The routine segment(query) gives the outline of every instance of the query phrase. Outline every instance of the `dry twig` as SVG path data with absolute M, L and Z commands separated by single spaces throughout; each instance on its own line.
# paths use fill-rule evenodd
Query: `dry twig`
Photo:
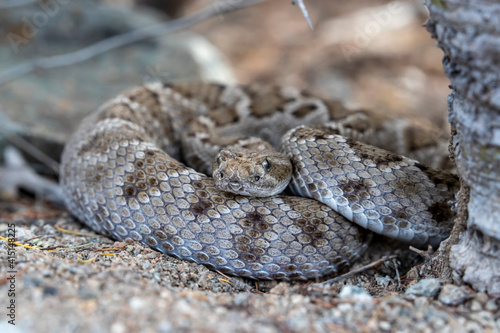
M 350 271 L 344 274 L 328 280 L 321 282 L 321 284 L 330 284 L 338 282 L 344 279 L 362 272 L 377 266 L 386 261 L 391 260 L 397 258 L 397 255 L 392 255 L 390 256 L 385 256 L 378 260 L 369 264 L 363 266 L 357 269 L 353 270 Z
M 14 134 L 7 138 L 13 145 L 22 150 L 26 153 L 38 160 L 48 167 L 53 171 L 55 175 L 59 175 L 60 167 L 59 163 L 25 139 L 18 135 Z
M 311 30 L 313 30 L 313 26 L 311 21 L 306 7 L 303 1 L 304 0 L 293 0 L 292 3 L 293 5 L 298 4 L 298 5 L 302 12 Z
M 100 41 L 77 51 L 54 56 L 38 58 L 28 62 L 12 67 L 0 74 L 0 84 L 3 84 L 34 72 L 41 69 L 48 69 L 72 65 L 85 61 L 116 48 L 131 44 L 148 38 L 157 37 L 168 34 L 191 27 L 210 18 L 250 6 L 266 0 L 245 0 L 236 5 L 228 6 L 209 6 L 193 14 L 174 20 L 142 28 L 108 38 Z

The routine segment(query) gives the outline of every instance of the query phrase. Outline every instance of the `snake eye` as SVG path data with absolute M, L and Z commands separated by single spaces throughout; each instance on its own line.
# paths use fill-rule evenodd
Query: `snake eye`
M 221 154 L 218 154 L 217 159 L 217 164 L 220 165 L 222 161 L 222 159 L 220 155 Z
M 262 166 L 266 172 L 269 172 L 271 169 L 272 165 L 270 161 L 266 157 L 266 159 L 262 164 Z
M 260 176 L 255 176 L 255 181 L 259 181 L 260 180 Z

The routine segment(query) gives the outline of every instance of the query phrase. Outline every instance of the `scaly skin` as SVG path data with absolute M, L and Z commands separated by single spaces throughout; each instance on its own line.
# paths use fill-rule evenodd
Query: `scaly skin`
M 301 123 L 324 124 L 330 120 L 343 125 L 335 132 L 341 132 L 353 114 L 296 91 L 278 88 L 229 87 L 207 84 L 184 84 L 164 85 L 154 84 L 146 87 L 134 88 L 106 104 L 85 120 L 66 145 L 62 160 L 61 182 L 70 211 L 94 230 L 118 239 L 131 239 L 140 241 L 160 251 L 179 258 L 194 261 L 230 274 L 260 279 L 309 279 L 337 273 L 354 262 L 366 247 L 370 235 L 326 205 L 311 199 L 280 195 L 264 198 L 245 197 L 221 191 L 215 185 L 213 179 L 190 168 L 178 161 L 179 145 L 207 153 L 211 159 L 219 146 L 226 147 L 241 141 L 240 137 L 225 139 L 221 135 L 256 135 L 265 136 L 269 133 L 281 137 L 285 132 Z M 296 167 L 294 184 L 302 184 L 296 173 L 308 172 L 302 183 L 311 190 L 310 180 L 322 175 L 325 160 L 320 161 L 309 155 L 324 156 L 323 147 L 340 144 L 339 138 L 316 135 L 316 141 L 299 133 L 288 135 L 292 160 Z M 450 229 L 451 218 L 442 214 L 444 220 L 429 219 L 419 224 L 432 226 L 416 228 L 430 234 L 427 242 L 421 242 L 422 237 L 416 237 L 418 245 L 434 244 L 435 233 L 442 239 Z M 383 158 L 376 160 L 367 156 L 347 158 L 353 163 L 366 159 L 372 161 L 366 165 L 383 171 L 377 162 L 387 163 Z M 203 154 L 186 153 L 205 166 Z M 339 149 L 350 157 L 352 144 Z M 316 188 L 323 190 L 323 183 L 332 182 L 319 179 Z M 432 188 L 435 178 L 423 175 Z M 398 173 L 399 166 L 390 165 L 392 174 Z M 327 169 L 334 174 L 338 165 L 331 165 Z M 197 124 L 200 115 L 208 120 Z M 398 221 L 399 229 L 407 225 Z M 349 170 L 341 168 L 348 178 Z M 335 156 L 337 145 L 331 153 Z M 409 233 L 402 233 L 407 240 Z M 351 205 L 351 211 L 359 211 Z

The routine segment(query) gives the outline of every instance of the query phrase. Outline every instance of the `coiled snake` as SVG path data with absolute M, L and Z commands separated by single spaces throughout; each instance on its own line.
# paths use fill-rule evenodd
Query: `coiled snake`
M 258 279 L 308 279 L 336 273 L 356 260 L 366 247 L 371 234 L 363 228 L 419 246 L 437 245 L 450 233 L 453 217 L 450 204 L 458 187 L 457 177 L 424 166 L 414 160 L 374 147 L 378 146 L 415 157 L 436 164 L 445 148 L 425 133 L 402 122 L 359 111 L 348 111 L 335 101 L 324 100 L 290 88 L 245 86 L 226 86 L 204 83 L 186 83 L 164 84 L 157 83 L 132 89 L 113 99 L 85 119 L 66 145 L 62 159 L 61 182 L 69 210 L 92 229 L 117 239 L 134 239 L 174 257 L 197 262 L 226 273 Z M 243 196 L 220 190 L 212 178 L 200 172 L 211 172 L 213 159 L 222 148 L 240 147 L 260 150 L 265 144 L 252 137 L 261 137 L 282 152 L 293 164 L 289 191 L 301 196 L 279 194 L 266 197 Z M 232 178 L 244 174 L 248 181 L 266 184 L 274 178 L 289 177 L 279 169 L 274 157 L 261 159 L 256 153 L 250 159 L 254 166 L 244 164 L 243 172 L 217 171 L 215 179 L 221 175 L 232 180 L 225 185 L 239 188 L 242 184 Z M 230 150 L 220 154 L 214 165 L 227 167 Z M 181 158 L 199 171 L 180 162 Z M 371 142 L 372 146 L 360 142 Z

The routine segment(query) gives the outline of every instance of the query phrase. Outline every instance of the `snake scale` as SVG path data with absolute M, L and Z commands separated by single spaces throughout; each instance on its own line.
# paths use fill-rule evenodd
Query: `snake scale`
M 457 177 L 441 172 L 398 154 L 405 153 L 435 167 L 444 162 L 441 158 L 446 148 L 426 132 L 405 122 L 368 112 L 347 110 L 338 102 L 315 97 L 306 92 L 284 87 L 226 86 L 209 83 L 154 83 L 132 89 L 109 101 L 85 119 L 67 143 L 62 156 L 61 182 L 69 210 L 80 220 L 96 231 L 117 239 L 133 239 L 174 257 L 196 262 L 229 274 L 258 279 L 304 280 L 338 273 L 353 263 L 366 248 L 370 238 L 370 230 L 418 246 L 437 245 L 449 235 L 453 221 L 451 202 L 458 187 Z M 262 197 L 243 196 L 220 190 L 206 173 L 211 171 L 213 159 L 222 148 L 238 145 L 252 148 L 253 137 L 260 137 L 281 151 L 293 164 L 293 174 L 288 193 Z M 263 173 L 273 170 L 266 161 Z

